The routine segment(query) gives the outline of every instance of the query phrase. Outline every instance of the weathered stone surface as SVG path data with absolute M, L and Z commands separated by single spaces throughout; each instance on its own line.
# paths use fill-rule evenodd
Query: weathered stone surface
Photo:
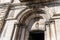
M 0 8 L 0 33 L 2 30 L 3 26 L 6 14 L 7 8 L 6 6 L 6 9 L 2 8 Z
M 54 1 L 52 0 L 19 0 L 22 2 L 30 2 L 28 1 L 33 2 L 45 2 Z
M 13 39 L 15 37 L 19 36 L 19 40 L 21 39 L 21 40 L 24 40 L 24 39 L 26 36 L 27 35 L 27 38 L 28 38 L 29 35 L 29 31 L 31 30 L 32 31 L 32 30 L 36 30 L 37 29 L 37 30 L 41 30 L 42 31 L 43 30 L 45 32 L 45 40 L 60 40 L 59 36 L 60 37 L 60 20 L 57 20 L 57 19 L 60 19 L 60 5 L 57 6 L 57 5 L 54 4 L 50 4 L 50 5 L 48 4 L 49 6 L 43 4 L 41 5 L 41 4 L 38 5 L 39 7 L 36 7 L 37 5 L 33 4 L 34 6 L 32 6 L 29 4 L 29 6 L 26 5 L 23 5 L 23 2 L 42 2 L 43 3 L 43 2 L 49 2 L 52 1 L 53 2 L 53 1 L 59 1 L 59 0 L 20 0 L 22 2 L 22 5 L 17 5 L 17 3 L 19 3 L 19 1 L 18 0 L 14 0 L 13 3 L 16 3 L 14 4 L 15 6 L 10 5 L 10 9 L 6 8 L 6 10 L 4 9 L 4 7 L 0 9 L 0 32 L 2 27 L 4 27 L 3 31 L 2 31 L 2 35 L 1 35 L 2 40 L 10 40 Z M 38 20 L 38 22 L 37 25 L 34 22 L 36 22 L 36 20 L 33 22 L 33 21 L 31 22 L 31 20 L 35 19 L 35 18 L 40 17 L 40 18 L 39 18 L 41 21 Z M 7 1 L 7 0 L 5 0 L 3 1 L 3 0 L 1 0 L 1 3 L 6 3 L 6 2 L 10 2 L 11 0 L 9 0 Z M 42 14 L 41 11 L 38 12 L 37 10 L 39 9 L 40 10 L 45 11 Z M 19 30 L 17 29 L 15 30 L 16 27 L 20 28 Z M 25 35 L 25 33 L 28 31 L 28 33 Z M 3 23 L 4 21 L 5 20 L 5 24 Z M 7 19 L 5 17 L 7 15 Z M 41 6 L 44 5 L 42 8 Z M 52 6 L 52 5 L 55 5 L 55 6 Z M 13 34 L 16 36 L 13 36 Z M 59 16 L 58 18 L 57 16 Z M 54 24 L 54 22 L 56 23 Z M 15 31 L 17 31 L 16 33 Z M 18 31 L 20 31 L 20 33 Z M 25 39 L 28 40 L 28 39 Z M 43 17 L 41 18 L 41 17 Z M 46 24 L 46 23 L 48 23 Z M 21 24 L 23 24 L 21 25 Z M 26 24 L 28 24 L 26 25 Z M 16 25 L 18 25 L 16 26 Z M 48 25 L 46 26 L 46 25 Z M 17 33 L 18 32 L 18 34 Z M 12 4 L 12 3 L 11 4 Z M 16 5 L 15 4 L 16 4 Z M 23 5 L 23 6 L 22 5 Z M 31 7 L 30 6 L 31 6 Z M 8 10 L 7 9 L 8 9 Z M 7 14 L 6 13 L 7 13 Z M 6 19 L 6 20 L 5 19 Z M 42 19 L 42 20 L 41 19 Z M 39 23 L 39 24 L 38 24 Z M 3 24 L 4 24 L 4 25 Z M 30 30 L 29 30 L 30 29 Z M 32 30 L 31 30 L 32 29 Z M 18 30 L 18 31 L 17 30 Z M 27 35 L 28 34 L 28 35 Z M 20 37 L 21 36 L 21 37 Z

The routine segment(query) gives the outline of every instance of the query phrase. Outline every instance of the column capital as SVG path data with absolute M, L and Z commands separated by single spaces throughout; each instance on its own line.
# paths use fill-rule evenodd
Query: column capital
M 26 24 L 24 23 L 18 23 L 18 26 L 24 28 L 26 27 Z
M 50 19 L 50 20 L 45 22 L 46 25 L 48 25 L 56 21 L 52 19 Z

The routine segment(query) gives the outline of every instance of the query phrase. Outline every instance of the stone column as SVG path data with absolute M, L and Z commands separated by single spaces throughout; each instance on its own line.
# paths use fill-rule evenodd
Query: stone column
M 8 22 L 7 20 L 3 30 L 1 37 L 1 40 L 11 40 L 11 39 L 13 32 L 15 20 L 8 20 Z
M 50 32 L 49 25 L 46 25 L 45 37 L 45 40 L 50 40 Z
M 22 28 L 21 30 L 21 26 L 17 26 L 17 24 L 14 32 L 13 39 L 11 40 L 20 40 L 20 36 Z
M 18 26 L 16 24 L 15 27 L 14 31 L 12 40 L 16 40 L 16 36 L 18 28 Z
M 56 36 L 55 31 L 56 30 L 54 24 L 54 23 L 53 21 L 50 25 L 51 31 L 51 40 L 56 40 Z
M 26 27 L 26 29 L 25 40 L 28 40 L 29 36 L 29 31 L 27 29 Z
M 18 40 L 20 40 L 21 39 L 22 29 L 20 25 L 19 34 Z
M 16 25 L 15 28 L 13 38 L 12 40 L 24 40 L 25 34 L 25 28 L 21 26 Z
M 21 39 L 19 40 L 25 40 L 24 36 L 25 38 L 25 27 L 22 28 Z

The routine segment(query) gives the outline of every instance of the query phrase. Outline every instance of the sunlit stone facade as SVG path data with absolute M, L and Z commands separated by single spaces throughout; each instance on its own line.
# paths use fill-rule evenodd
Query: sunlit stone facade
M 40 32 L 38 33 L 43 32 L 44 33 L 43 40 L 60 40 L 60 1 L 58 0 L 32 0 L 34 1 L 30 0 L 0 0 L 0 40 L 31 40 L 29 39 L 30 35 L 29 36 L 30 32 L 36 32 L 37 30 L 37 33 Z

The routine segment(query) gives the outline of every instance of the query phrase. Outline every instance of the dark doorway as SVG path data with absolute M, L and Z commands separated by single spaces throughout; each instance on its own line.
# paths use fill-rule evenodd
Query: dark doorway
M 29 40 L 44 40 L 44 31 L 33 31 L 29 33 Z

